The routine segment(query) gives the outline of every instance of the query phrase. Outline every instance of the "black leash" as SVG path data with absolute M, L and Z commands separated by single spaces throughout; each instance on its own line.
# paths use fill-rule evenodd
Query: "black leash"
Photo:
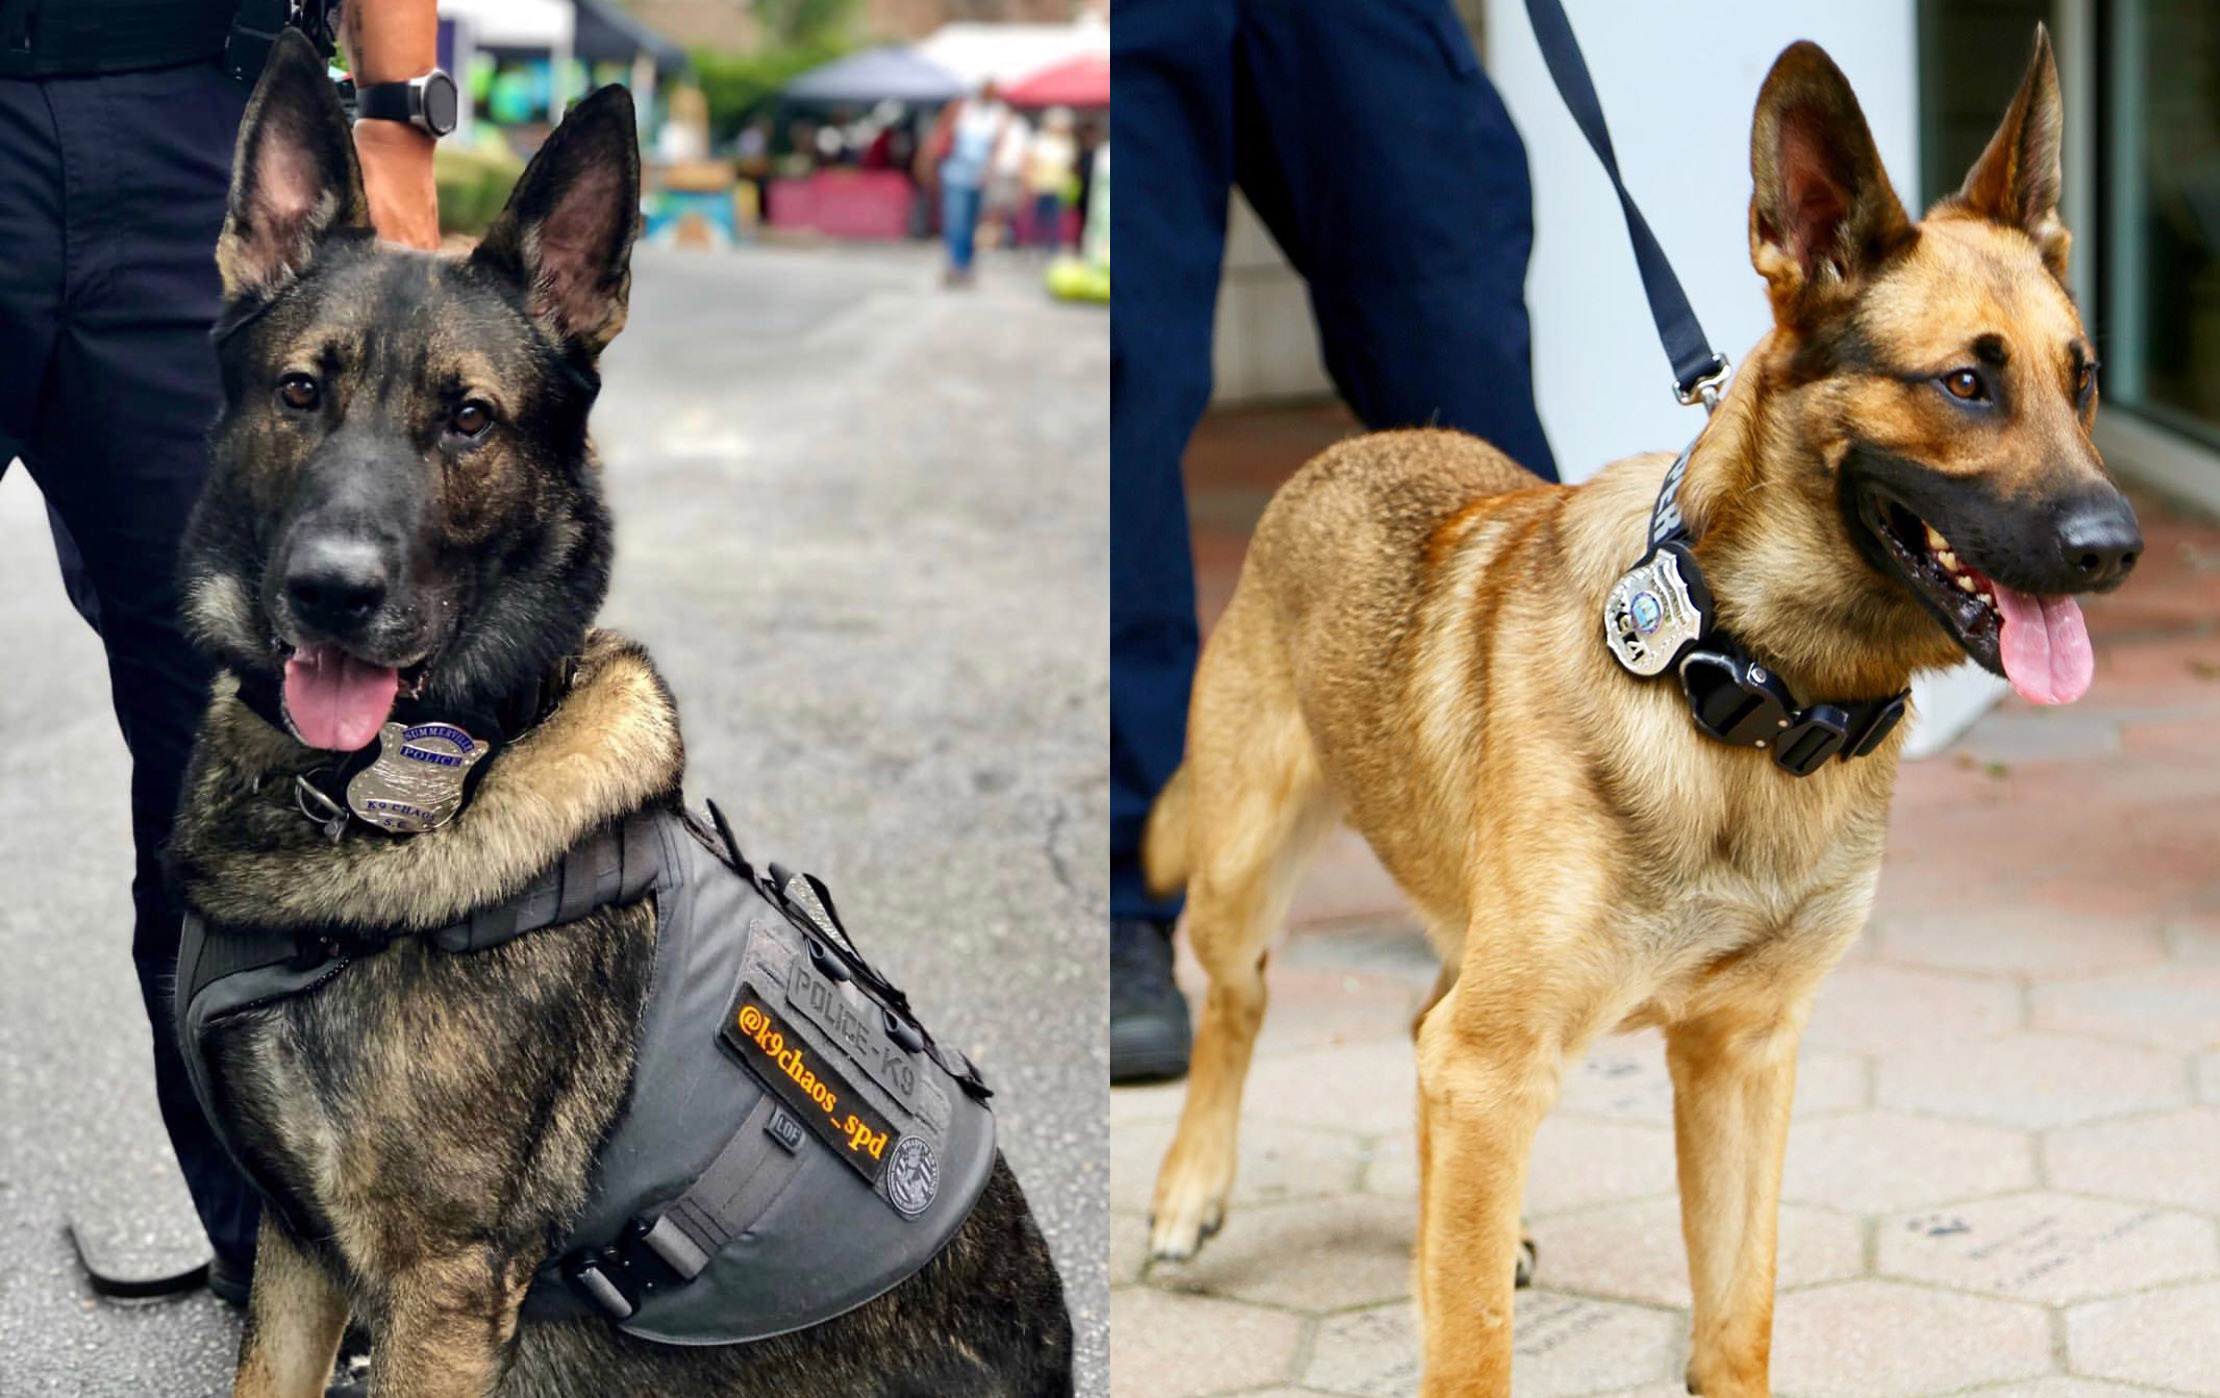
M 1527 0 L 1527 8 L 1541 54 L 1565 105 L 1601 162 L 1618 196 L 1653 319 L 1672 368 L 1676 396 L 1682 404 L 1714 406 L 1731 369 L 1727 357 L 1713 350 L 1664 252 L 1624 182 L 1595 89 L 1569 21 L 1558 0 Z
M 1850 759 L 1872 752 L 1903 718 L 1910 691 L 1875 699 L 1798 704 L 1786 684 L 1756 660 L 1736 638 L 1715 624 L 1713 599 L 1693 552 L 1693 537 L 1676 499 L 1695 445 L 1692 441 L 1669 468 L 1652 511 L 1645 555 L 1614 586 L 1604 607 L 1605 637 L 1612 654 L 1628 672 L 1645 679 L 1674 669 L 1697 729 L 1718 742 L 1768 751 L 1779 768 L 1797 776 L 1809 776 L 1832 758 Z M 1624 182 L 1591 78 L 1560 0 L 1526 0 L 1537 43 L 1562 99 L 1602 164 L 1618 196 L 1654 322 L 1673 369 L 1675 396 L 1682 403 L 1715 411 L 1730 372 L 1729 360 L 1712 349 L 1666 256 Z

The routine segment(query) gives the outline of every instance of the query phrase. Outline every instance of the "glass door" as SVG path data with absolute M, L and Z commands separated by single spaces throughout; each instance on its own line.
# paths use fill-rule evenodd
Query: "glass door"
M 2097 150 L 2102 193 L 2097 253 L 2102 271 L 2098 332 L 2105 401 L 2212 445 L 2220 446 L 2220 5 L 2210 0 L 2111 0 L 2097 6 L 2102 129 Z

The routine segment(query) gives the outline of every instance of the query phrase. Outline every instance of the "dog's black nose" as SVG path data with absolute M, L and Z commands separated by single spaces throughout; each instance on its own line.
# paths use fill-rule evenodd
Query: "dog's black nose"
M 2115 492 L 2109 497 L 2090 501 L 2072 508 L 2059 524 L 2058 537 L 2063 560 L 2084 588 L 2103 589 L 2118 585 L 2131 572 L 2144 546 L 2135 513 L 2125 498 Z
M 389 590 L 390 576 L 383 549 L 370 540 L 342 535 L 324 535 L 302 540 L 293 547 L 285 576 L 285 591 L 298 621 L 328 635 L 344 636 L 360 628 L 381 606 Z

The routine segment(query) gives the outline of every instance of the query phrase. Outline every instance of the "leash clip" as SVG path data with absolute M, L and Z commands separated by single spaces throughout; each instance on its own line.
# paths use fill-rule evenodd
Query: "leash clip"
M 1684 389 L 1677 381 L 1672 388 L 1677 401 L 1684 406 L 1692 406 L 1700 402 L 1708 415 L 1715 412 L 1732 370 L 1731 363 L 1725 355 L 1716 352 L 1712 354 L 1713 368 L 1698 377 Z
M 348 810 L 302 775 L 296 775 L 295 780 L 296 804 L 305 818 L 320 826 L 327 839 L 335 844 L 340 840 L 350 815 Z

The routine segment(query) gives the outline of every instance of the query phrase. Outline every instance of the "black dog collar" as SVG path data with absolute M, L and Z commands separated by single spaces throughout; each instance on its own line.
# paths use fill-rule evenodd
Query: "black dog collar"
M 1631 674 L 1646 678 L 1675 669 L 1696 727 L 1717 742 L 1771 751 L 1775 764 L 1795 776 L 1809 776 L 1836 755 L 1846 760 L 1871 753 L 1902 720 L 1910 690 L 1875 700 L 1818 702 L 1800 709 L 1786 683 L 1754 660 L 1740 642 L 1713 622 L 1713 599 L 1692 550 L 1692 535 L 1676 501 L 1695 443 L 1691 441 L 1669 469 L 1651 516 L 1648 553 L 1614 585 L 1604 608 L 1605 637 L 1612 654 Z
M 374 741 L 294 780 L 294 798 L 304 817 L 321 826 L 330 840 L 339 840 L 351 819 L 390 834 L 418 834 L 445 823 L 469 801 L 484 773 L 487 757 L 543 720 L 561 701 L 576 674 L 576 657 L 568 657 L 491 709 L 428 703 L 413 697 L 400 698 Z M 257 716 L 288 736 L 299 739 L 284 711 L 280 684 L 274 673 L 259 671 L 239 678 L 238 698 Z

